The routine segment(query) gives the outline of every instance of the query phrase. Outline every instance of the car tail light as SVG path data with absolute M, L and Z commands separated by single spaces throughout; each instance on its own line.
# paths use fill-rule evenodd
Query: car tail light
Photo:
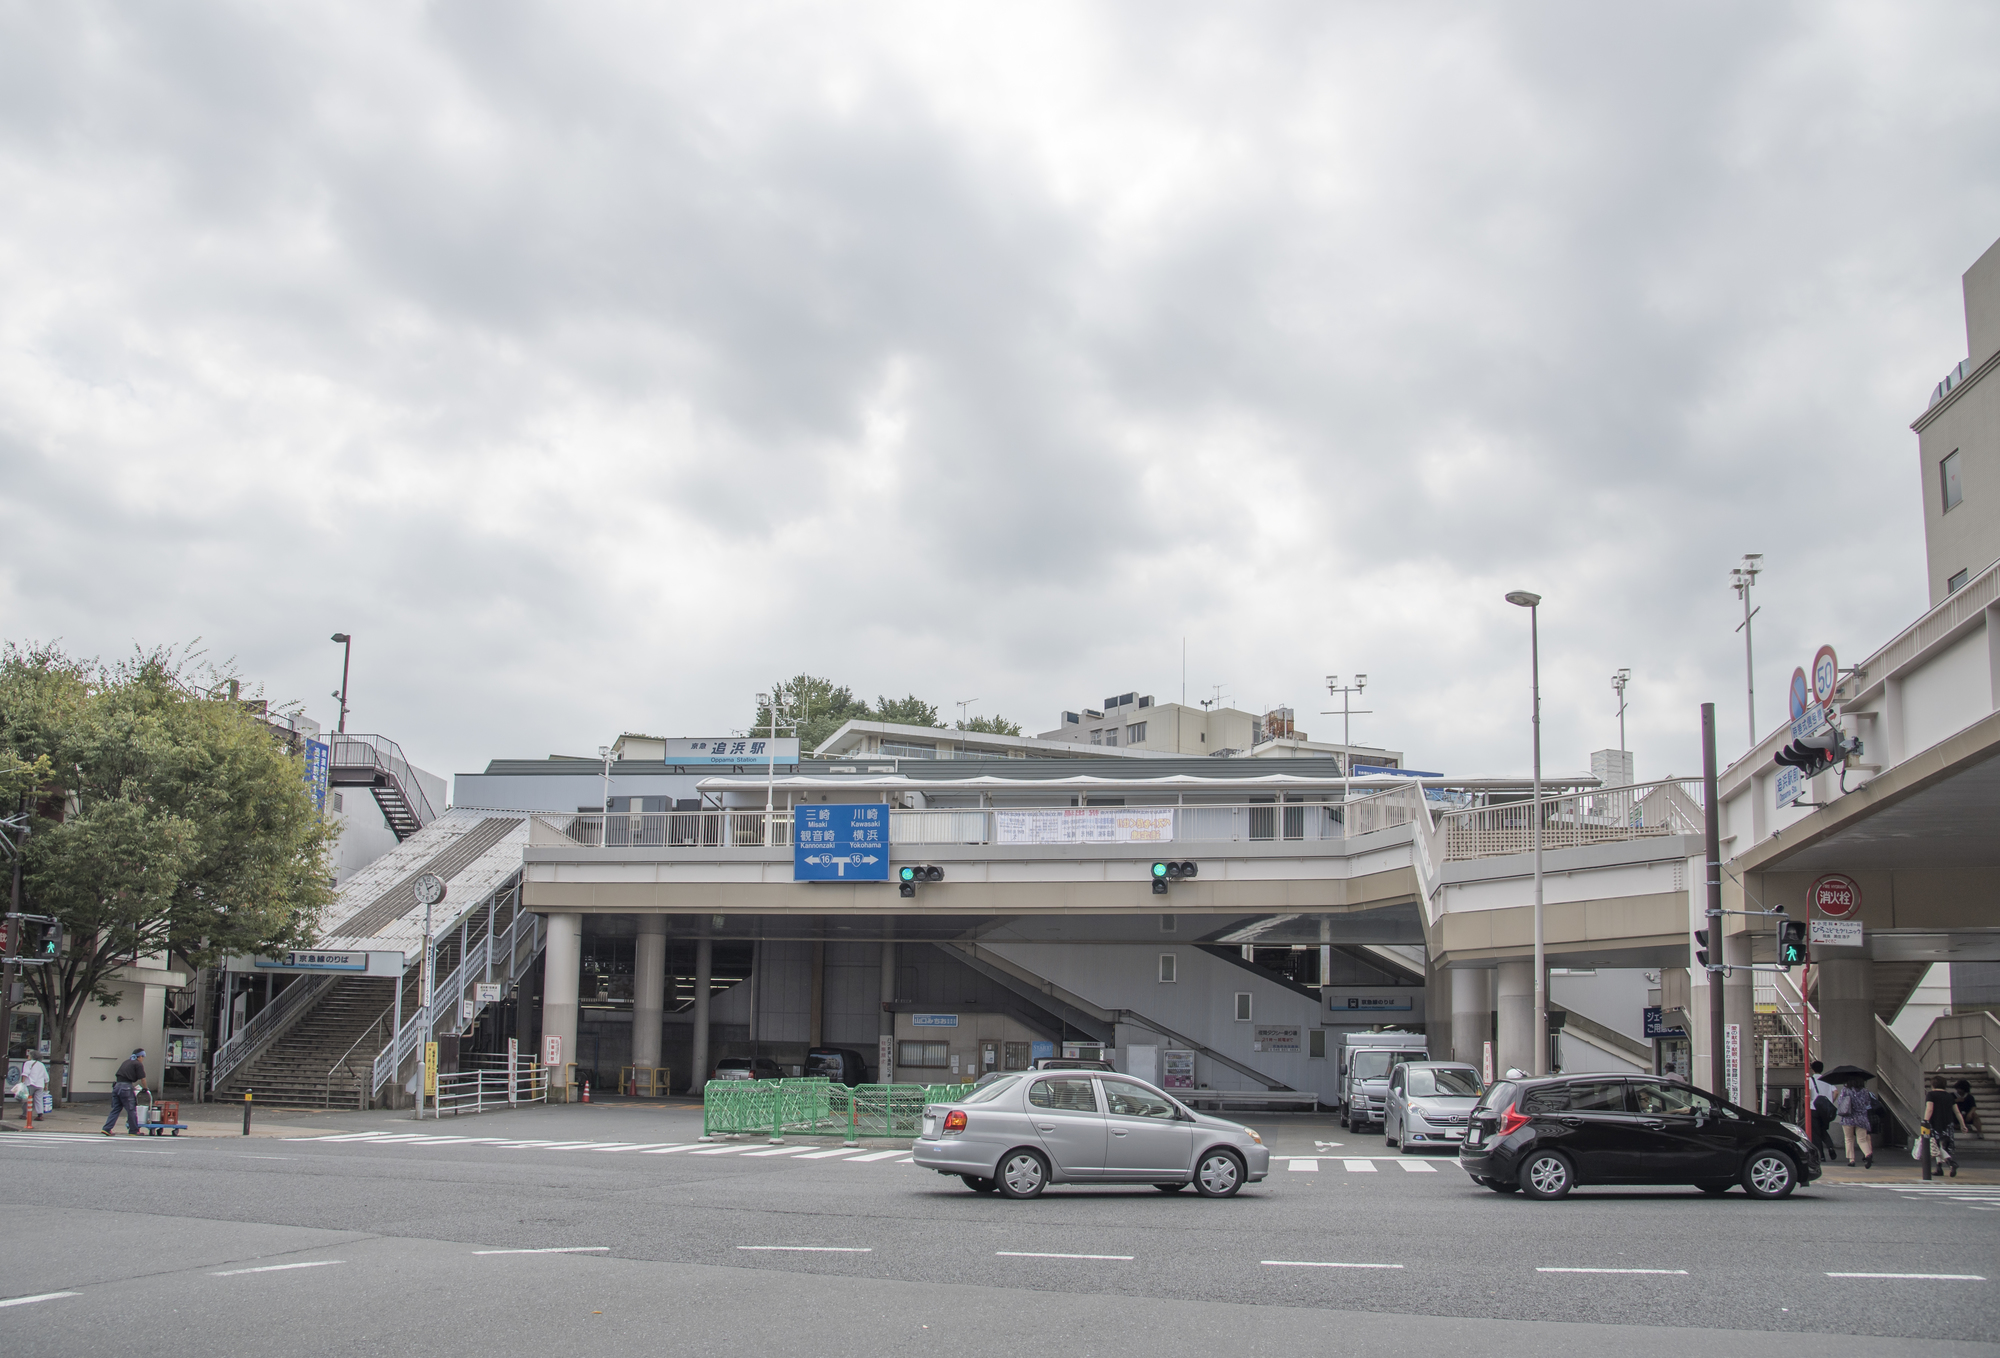
M 945 1132 L 956 1132 L 963 1131 L 967 1124 L 967 1114 L 962 1110 L 953 1110 L 947 1114 L 943 1124 Z
M 1532 1120 L 1531 1116 L 1518 1112 L 1516 1105 L 1510 1105 L 1502 1114 L 1497 1135 L 1504 1136 L 1509 1135 Z

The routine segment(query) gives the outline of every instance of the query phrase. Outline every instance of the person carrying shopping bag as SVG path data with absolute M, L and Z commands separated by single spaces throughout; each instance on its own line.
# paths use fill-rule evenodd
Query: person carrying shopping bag
M 1924 1115 L 1925 1130 L 1932 1139 L 1935 1156 L 1951 1178 L 1956 1176 L 1955 1139 L 1959 1131 L 1967 1130 L 1955 1096 L 1945 1086 L 1943 1076 L 1935 1076 L 1931 1088 L 1927 1091 Z
M 1873 1146 L 1869 1116 L 1875 1097 L 1866 1090 L 1863 1077 L 1857 1074 L 1849 1076 L 1845 1084 L 1836 1092 L 1835 1105 L 1838 1122 L 1842 1129 L 1847 1165 L 1854 1168 L 1857 1143 L 1862 1157 L 1861 1167 L 1872 1168 Z
M 33 1118 L 45 1111 L 44 1104 L 49 1078 L 48 1067 L 32 1051 L 22 1063 L 19 1080 L 19 1094 L 23 1104 L 24 1122 L 32 1127 Z

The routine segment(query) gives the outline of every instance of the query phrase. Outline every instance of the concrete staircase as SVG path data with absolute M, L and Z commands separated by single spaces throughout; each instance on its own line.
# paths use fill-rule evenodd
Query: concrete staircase
M 286 1108 L 355 1108 L 364 1107 L 373 1057 L 389 1040 L 389 1020 L 384 1013 L 393 1005 L 395 981 L 383 978 L 341 977 L 297 1023 L 231 1074 L 216 1097 L 240 1099 L 245 1090 L 252 1091 L 256 1105 Z
M 1973 1148 L 1985 1157 L 2000 1156 L 2000 1090 L 1988 1072 L 1978 1069 L 1942 1069 L 1929 1072 L 1934 1076 L 1942 1078 L 1946 1087 L 1956 1094 L 1955 1083 L 1962 1079 L 1968 1082 L 1984 1127 L 1983 1134 L 1973 1137 L 1959 1136 L 1960 1148 Z

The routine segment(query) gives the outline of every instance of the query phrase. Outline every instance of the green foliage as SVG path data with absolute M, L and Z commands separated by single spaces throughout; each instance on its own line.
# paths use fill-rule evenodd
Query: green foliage
M 35 785 L 36 814 L 24 853 L 24 886 L 32 911 L 58 916 L 68 939 L 62 961 L 28 970 L 26 978 L 67 1048 L 74 1023 L 89 998 L 113 1003 L 112 975 L 133 958 L 161 955 L 198 967 L 233 953 L 266 953 L 310 944 L 320 912 L 333 898 L 326 855 L 334 832 L 313 807 L 301 759 L 288 751 L 244 703 L 208 696 L 219 688 L 188 653 L 156 649 L 111 666 L 71 659 L 52 646 L 24 648 L 9 643 L 0 657 L 0 758 L 49 770 Z
M 957 723 L 957 729 L 968 732 L 1015 736 L 1023 734 L 1021 725 L 996 715 L 991 717 L 979 716 Z
M 855 697 L 850 688 L 810 674 L 801 674 L 776 686 L 780 694 L 779 735 L 796 734 L 808 756 L 847 722 L 874 720 L 941 728 L 936 708 L 913 695 L 894 700 L 879 696 L 876 708 Z M 769 733 L 772 724 L 768 702 L 759 704 L 750 728 L 751 734 Z
M 924 727 L 942 728 L 943 724 L 939 719 L 937 707 L 912 694 L 901 699 L 893 700 L 878 695 L 873 718 L 881 722 Z

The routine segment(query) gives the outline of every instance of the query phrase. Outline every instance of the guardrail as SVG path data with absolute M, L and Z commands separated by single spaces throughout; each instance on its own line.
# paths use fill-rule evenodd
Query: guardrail
M 219 1090 L 234 1071 L 269 1042 L 290 1028 L 335 982 L 336 976 L 307 974 L 297 977 L 226 1042 L 217 1047 L 211 1061 L 209 1084 L 211 1092 Z
M 1457 861 L 1525 853 L 1533 848 L 1537 808 L 1540 818 L 1542 847 L 1546 850 L 1658 837 L 1703 833 L 1702 787 L 1699 779 L 1676 779 L 1560 795 L 1442 813 L 1436 817 L 1448 860 Z
M 787 1133 L 810 1135 L 845 1134 L 851 1141 L 861 1137 L 916 1136 L 920 1130 L 924 1105 L 961 1099 L 975 1087 L 969 1084 L 933 1085 L 902 1084 L 849 1086 L 824 1079 L 789 1079 L 781 1080 L 710 1080 L 704 1087 L 704 1136 L 764 1133 L 777 1140 Z
M 1919 1042 L 1916 1054 L 1924 1072 L 1962 1073 L 1982 1071 L 1996 1083 L 2000 1083 L 2000 1020 L 1990 1011 L 1980 1010 L 1942 1016 L 1935 1020 Z
M 521 1063 L 511 1080 L 506 1069 L 478 1069 L 438 1075 L 433 1116 L 469 1114 L 547 1101 L 546 1069 L 536 1064 Z
M 429 1015 L 420 1004 L 374 1060 L 370 1090 L 377 1093 L 394 1078 L 429 1033 L 462 1031 L 461 1005 L 473 985 L 496 975 L 504 982 L 516 979 L 520 970 L 543 946 L 545 917 L 520 909 L 517 902 L 508 924 L 496 934 L 488 933 L 469 943 L 465 954 L 448 974 L 433 984 L 433 1004 L 439 1022 L 428 1027 Z M 476 1003 L 473 1012 L 474 1020 L 484 1005 Z

